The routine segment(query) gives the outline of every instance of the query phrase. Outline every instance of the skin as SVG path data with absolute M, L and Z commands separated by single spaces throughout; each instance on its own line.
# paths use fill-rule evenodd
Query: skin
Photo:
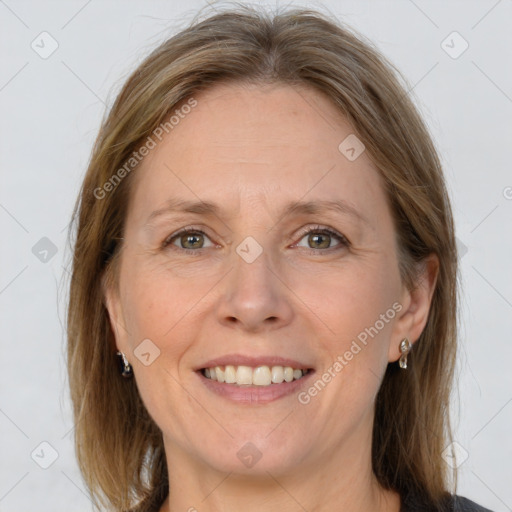
M 380 176 L 365 151 L 353 162 L 340 153 L 337 146 L 354 130 L 324 97 L 311 89 L 286 86 L 222 84 L 196 95 L 198 105 L 150 152 L 136 172 L 121 253 L 118 288 L 106 290 L 106 301 L 118 348 L 125 353 L 133 367 L 138 389 L 148 410 L 163 433 L 171 492 L 161 511 L 292 511 L 301 510 L 400 511 L 400 496 L 381 488 L 371 469 L 371 441 L 375 398 L 387 365 L 400 357 L 399 342 L 406 337 L 415 342 L 425 326 L 439 266 L 434 255 L 428 260 L 415 290 L 410 292 L 401 282 L 398 270 L 395 230 Z M 403 307 L 307 406 L 298 402 L 296 393 L 264 405 L 237 404 L 210 392 L 194 371 L 200 363 L 226 354 L 275 355 L 307 361 L 320 377 L 366 328 L 373 325 L 396 302 Z M 281 208 L 287 201 L 296 200 L 345 199 L 368 221 L 337 213 L 282 215 Z M 224 208 L 220 215 L 176 214 L 158 217 L 148 224 L 149 215 L 173 197 L 216 202 Z M 147 337 L 160 349 L 160 355 L 147 367 L 133 353 Z M 235 250 L 250 235 L 264 250 L 259 257 L 249 264 Z M 301 228 L 318 226 L 337 230 L 351 242 L 347 247 L 328 235 L 315 241 L 315 233 L 301 235 Z M 162 249 L 163 240 L 189 225 L 207 234 L 192 242 L 178 238 Z M 249 441 L 263 456 L 252 468 L 245 467 L 236 454 Z M 202 254 L 192 255 L 177 251 L 180 246 L 191 253 L 203 244 Z

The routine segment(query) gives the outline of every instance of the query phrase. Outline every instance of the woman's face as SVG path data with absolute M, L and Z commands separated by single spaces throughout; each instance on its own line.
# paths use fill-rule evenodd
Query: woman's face
M 400 282 L 393 222 L 379 174 L 352 134 L 353 130 L 326 99 L 312 90 L 287 86 L 247 86 L 223 84 L 195 96 L 198 105 L 180 112 L 171 131 L 149 153 L 135 173 L 120 262 L 119 293 L 107 291 L 107 302 L 118 345 L 133 366 L 137 385 L 148 411 L 163 432 L 167 455 L 171 460 L 224 471 L 275 475 L 321 468 L 337 452 L 353 463 L 370 451 L 374 400 L 388 362 L 398 360 L 400 340 L 407 335 L 414 342 L 424 326 L 414 322 L 412 297 Z M 205 368 L 220 367 L 216 381 L 206 377 Z M 289 203 L 311 203 L 309 207 L 287 210 Z M 181 202 L 197 204 L 188 212 L 181 210 Z M 338 202 L 338 208 L 321 208 L 328 202 Z

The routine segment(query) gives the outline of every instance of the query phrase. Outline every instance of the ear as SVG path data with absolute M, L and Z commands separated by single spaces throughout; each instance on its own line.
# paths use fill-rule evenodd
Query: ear
M 119 290 L 115 283 L 108 269 L 104 274 L 101 281 L 102 290 L 103 294 L 104 304 L 108 312 L 111 327 L 115 340 L 115 344 L 118 350 L 128 354 L 129 347 L 127 337 L 128 332 L 124 326 L 124 318 Z
M 408 290 L 404 283 L 403 285 L 400 303 L 403 307 L 394 325 L 389 350 L 388 359 L 390 362 L 397 361 L 401 354 L 399 348 L 400 341 L 404 338 L 408 338 L 410 342 L 414 344 L 418 340 L 426 325 L 433 295 L 436 286 L 439 270 L 439 260 L 436 254 L 432 253 L 421 263 L 421 270 L 416 282 L 413 290 Z

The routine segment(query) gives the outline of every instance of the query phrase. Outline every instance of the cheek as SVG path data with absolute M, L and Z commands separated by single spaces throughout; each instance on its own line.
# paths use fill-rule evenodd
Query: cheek
M 321 400 L 326 410 L 340 410 L 340 414 L 344 416 L 350 411 L 356 417 L 373 402 L 388 362 L 388 353 L 392 330 L 400 305 L 397 301 L 399 289 L 397 277 L 393 270 L 382 262 L 358 268 L 354 266 L 350 271 L 324 282 L 323 294 L 318 291 L 309 295 L 311 309 L 318 311 L 318 315 L 328 328 L 327 334 L 319 340 L 326 355 L 323 368 L 318 372 L 317 378 L 328 382 L 324 389 L 320 383 L 317 387 L 326 390 L 326 394 Z
M 314 308 L 320 312 L 319 316 L 329 328 L 333 349 L 340 350 L 344 348 L 361 334 L 360 338 L 363 342 L 366 334 L 370 329 L 374 337 L 387 338 L 396 314 L 392 307 L 399 296 L 399 289 L 393 269 L 386 265 L 384 261 L 374 261 L 367 265 L 353 265 L 338 274 L 331 274 L 322 279 L 323 285 L 311 288 L 314 292 L 309 292 L 309 298 L 314 304 Z
M 208 289 L 209 281 L 177 277 L 167 269 L 154 269 L 134 271 L 126 282 L 124 308 L 126 322 L 132 343 L 136 343 L 140 339 L 149 338 L 162 348 L 179 347 L 179 340 L 183 338 L 176 334 L 190 321 L 198 307 L 202 297 Z
M 189 417 L 195 409 L 190 396 L 185 390 L 181 382 L 186 376 L 180 370 L 180 363 L 190 347 L 191 340 L 190 323 L 195 309 L 191 309 L 191 304 L 195 304 L 201 296 L 199 290 L 169 277 L 164 278 L 161 272 L 142 272 L 139 266 L 139 271 L 130 273 L 130 278 L 125 280 L 123 309 L 126 323 L 126 334 L 131 352 L 135 377 L 140 395 L 150 415 L 159 426 L 166 425 L 167 431 L 177 438 L 183 438 L 183 429 L 179 426 L 190 421 L 192 425 L 195 418 Z M 169 411 L 180 411 L 180 422 L 169 422 Z

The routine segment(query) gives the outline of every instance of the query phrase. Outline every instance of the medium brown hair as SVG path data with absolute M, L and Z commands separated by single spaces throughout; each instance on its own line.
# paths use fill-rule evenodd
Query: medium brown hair
M 458 267 L 452 215 L 439 158 L 428 132 L 396 70 L 367 40 L 321 13 L 300 8 L 270 14 L 250 7 L 238 6 L 196 21 L 155 49 L 129 77 L 102 124 L 73 214 L 75 235 L 67 322 L 68 336 L 68 368 L 76 429 L 75 439 L 78 462 L 95 502 L 118 511 L 134 508 L 148 510 L 159 505 L 168 493 L 168 474 L 161 432 L 144 407 L 133 379 L 126 381 L 120 375 L 114 338 L 104 300 L 103 277 L 110 286 L 115 280 L 134 169 L 99 199 L 97 191 L 118 172 L 159 124 L 165 122 L 177 105 L 218 83 L 278 83 L 293 86 L 306 86 L 324 95 L 352 126 L 384 180 L 396 230 L 400 273 L 403 282 L 412 290 L 416 284 L 419 266 L 429 254 L 438 255 L 440 266 L 427 323 L 411 354 L 407 371 L 397 370 L 397 364 L 389 364 L 376 400 L 372 450 L 373 470 L 381 485 L 405 495 L 416 492 L 435 505 L 449 489 L 449 475 L 441 453 L 450 441 L 449 402 L 455 360 Z

